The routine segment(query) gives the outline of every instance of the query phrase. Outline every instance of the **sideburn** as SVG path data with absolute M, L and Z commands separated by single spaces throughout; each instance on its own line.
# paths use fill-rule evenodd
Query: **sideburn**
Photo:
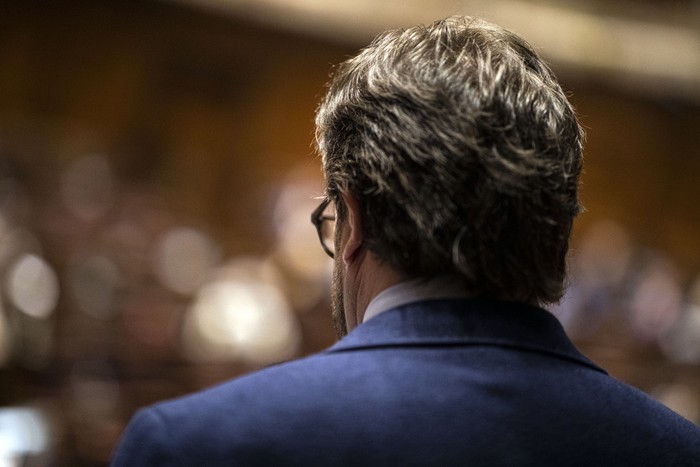
M 333 326 L 339 340 L 348 333 L 344 307 L 344 299 L 343 282 L 344 276 L 342 272 L 342 264 L 336 259 L 334 262 L 332 282 L 331 285 L 331 307 Z
M 333 324 L 338 340 L 348 334 L 344 305 L 344 278 L 342 260 L 340 253 L 340 249 L 342 232 L 342 222 L 339 218 L 335 225 L 336 231 L 334 242 L 336 254 L 334 260 L 332 281 L 331 284 L 331 308 Z

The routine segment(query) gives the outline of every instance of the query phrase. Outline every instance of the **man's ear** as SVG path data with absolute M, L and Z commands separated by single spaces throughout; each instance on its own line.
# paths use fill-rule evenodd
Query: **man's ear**
M 362 246 L 364 240 L 362 224 L 362 218 L 358 201 L 352 195 L 345 193 L 341 193 L 342 199 L 347 211 L 347 221 L 345 227 L 347 231 L 345 244 L 342 253 L 342 259 L 346 264 L 351 263 Z

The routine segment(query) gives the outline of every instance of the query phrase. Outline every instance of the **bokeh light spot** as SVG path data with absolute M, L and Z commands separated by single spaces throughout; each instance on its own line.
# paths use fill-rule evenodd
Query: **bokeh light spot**
M 192 228 L 181 227 L 169 230 L 160 240 L 156 250 L 154 261 L 154 267 L 157 275 L 164 285 L 175 292 L 186 295 L 195 292 L 200 285 L 206 281 L 213 269 L 219 263 L 220 257 L 219 250 L 214 242 L 204 233 Z
M 295 356 L 301 339 L 299 326 L 286 298 L 274 283 L 252 278 L 247 279 L 228 276 L 207 284 L 198 292 L 185 320 L 183 337 L 186 351 L 193 360 L 201 361 L 232 360 L 238 359 L 254 364 L 268 364 L 287 359 Z
M 683 364 L 700 364 L 700 306 L 693 304 L 686 307 L 675 322 L 668 331 L 662 334 L 659 340 L 660 347 L 664 354 L 672 361 Z
M 25 407 L 0 408 L 0 459 L 22 458 L 27 455 L 43 453 L 48 447 L 49 431 L 47 421 L 41 412 L 37 409 Z
M 51 314 L 56 306 L 59 295 L 59 287 L 56 275 L 52 268 L 41 258 L 32 254 L 26 254 L 19 257 L 11 267 L 6 278 L 6 291 L 12 303 L 20 310 L 30 316 L 38 318 L 46 318 Z

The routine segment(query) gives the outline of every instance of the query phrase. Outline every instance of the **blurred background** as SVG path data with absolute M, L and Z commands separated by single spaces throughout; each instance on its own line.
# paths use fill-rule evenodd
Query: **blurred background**
M 635 385 L 693 421 L 700 424 L 700 2 L 696 0 L 597 1 L 301 0 L 64 0 L 60 2 L 0 1 L 0 466 L 105 465 L 123 427 L 139 406 L 184 394 L 270 364 L 321 350 L 334 341 L 328 303 L 330 262 L 321 249 L 308 217 L 323 190 L 320 163 L 312 148 L 314 112 L 332 67 L 387 28 L 422 23 L 452 14 L 475 14 L 502 24 L 529 39 L 553 67 L 577 108 L 589 134 L 581 195 L 587 210 L 577 222 L 570 262 L 572 281 L 564 301 L 553 309 L 581 349 L 618 378 Z

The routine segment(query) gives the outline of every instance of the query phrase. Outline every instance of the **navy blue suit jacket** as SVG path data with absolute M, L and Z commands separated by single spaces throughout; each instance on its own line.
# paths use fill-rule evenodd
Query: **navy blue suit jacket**
M 365 323 L 323 353 L 272 367 L 225 383 L 199 393 L 144 409 L 132 420 L 113 459 L 113 465 L 129 467 L 171 465 L 223 466 L 385 466 L 389 465 L 548 466 L 700 466 L 700 429 L 639 391 L 612 378 L 576 350 L 553 315 L 536 307 L 496 302 L 455 300 L 432 300 L 400 307 L 383 313 Z

